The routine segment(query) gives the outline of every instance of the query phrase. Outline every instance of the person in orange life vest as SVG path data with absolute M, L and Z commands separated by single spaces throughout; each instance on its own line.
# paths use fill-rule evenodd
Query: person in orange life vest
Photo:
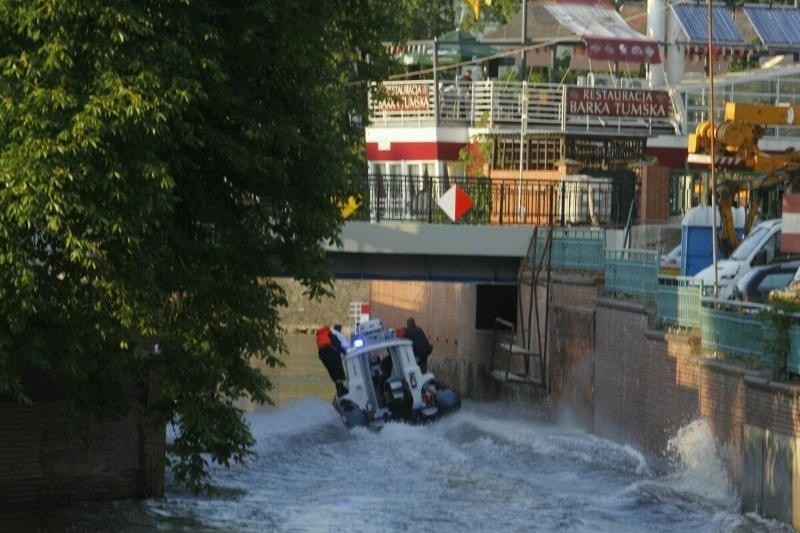
M 412 341 L 414 354 L 422 372 L 427 372 L 427 360 L 432 351 L 433 347 L 429 342 L 426 335 L 422 329 L 416 325 L 414 318 L 410 317 L 407 320 L 404 336 Z
M 318 349 L 318 355 L 329 374 L 336 387 L 337 395 L 341 396 L 347 392 L 344 383 L 346 378 L 341 356 L 344 352 L 338 338 L 333 333 L 330 327 L 326 325 L 316 331 L 316 341 Z

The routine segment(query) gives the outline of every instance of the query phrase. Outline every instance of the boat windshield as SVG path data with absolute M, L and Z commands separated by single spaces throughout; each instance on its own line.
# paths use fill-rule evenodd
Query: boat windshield
M 730 259 L 741 261 L 746 260 L 754 252 L 769 230 L 763 227 L 761 227 L 753 230 L 739 245 L 731 254 Z

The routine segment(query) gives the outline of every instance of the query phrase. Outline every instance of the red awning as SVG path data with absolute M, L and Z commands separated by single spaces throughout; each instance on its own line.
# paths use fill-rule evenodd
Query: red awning
M 655 40 L 643 39 L 631 39 L 611 37 L 584 36 L 583 38 L 587 45 L 588 56 L 592 59 L 599 60 L 634 62 L 657 64 L 661 62 L 658 46 Z

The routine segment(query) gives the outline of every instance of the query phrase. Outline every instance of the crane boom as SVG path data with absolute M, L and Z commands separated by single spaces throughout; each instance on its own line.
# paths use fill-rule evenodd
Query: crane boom
M 688 139 L 688 163 L 711 165 L 711 139 L 715 141 L 715 163 L 763 174 L 758 179 L 731 178 L 718 184 L 717 190 L 722 221 L 721 246 L 728 254 L 740 243 L 736 234 L 731 213 L 733 198 L 739 191 L 760 189 L 788 182 L 791 190 L 797 190 L 798 172 L 800 165 L 800 154 L 791 148 L 780 154 L 769 154 L 762 151 L 757 144 L 764 135 L 767 126 L 786 125 L 800 125 L 800 107 L 727 102 L 725 108 L 725 121 L 713 127 L 709 121 L 702 121 Z M 759 204 L 752 200 L 747 210 L 745 232 L 746 234 L 758 214 Z

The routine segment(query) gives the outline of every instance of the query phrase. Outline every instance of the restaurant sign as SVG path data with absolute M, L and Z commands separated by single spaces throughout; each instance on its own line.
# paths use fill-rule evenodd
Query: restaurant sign
M 670 101 L 668 92 L 655 90 L 627 89 L 584 87 L 577 87 L 568 89 L 566 101 L 567 114 L 574 115 L 650 118 L 666 118 L 670 116 Z
M 407 84 L 383 85 L 384 95 L 378 106 L 381 111 L 412 111 L 427 110 L 431 108 L 429 97 L 429 85 L 426 83 L 409 83 Z

